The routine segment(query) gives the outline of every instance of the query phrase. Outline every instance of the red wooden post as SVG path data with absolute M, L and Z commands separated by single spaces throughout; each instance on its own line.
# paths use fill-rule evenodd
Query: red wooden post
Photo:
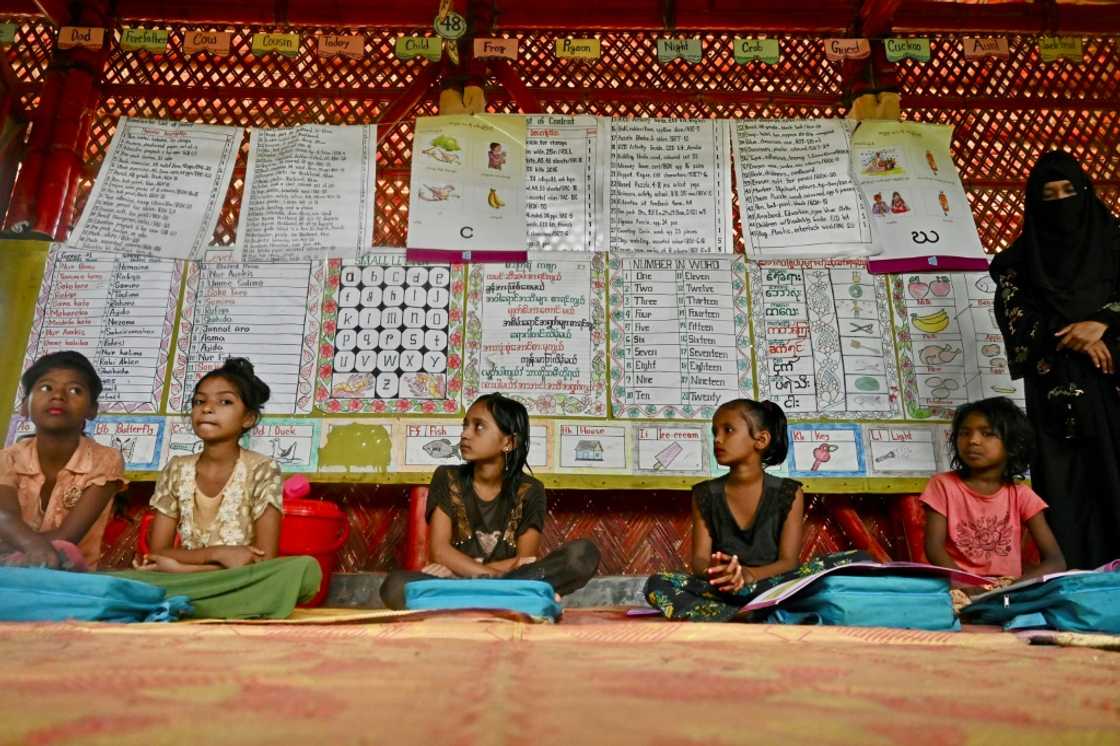
M 909 551 L 909 560 L 915 562 L 928 563 L 928 558 L 925 552 L 925 521 L 924 510 L 917 495 L 901 495 L 893 502 L 891 508 L 896 523 L 902 531 Z
M 854 507 L 846 497 L 837 497 L 828 499 L 829 513 L 855 548 L 868 552 L 878 562 L 890 562 L 891 558 L 884 548 L 867 530 Z
M 6 229 L 29 228 L 33 225 L 44 163 L 50 148 L 54 125 L 55 111 L 61 98 L 67 71 L 62 67 L 53 64 L 47 71 L 38 106 L 34 110 L 29 127 L 29 135 L 20 169 L 13 188 L 11 200 L 4 224 Z
M 428 562 L 428 528 L 426 517 L 428 486 L 413 486 L 409 492 L 409 507 L 404 564 L 406 570 L 421 570 Z

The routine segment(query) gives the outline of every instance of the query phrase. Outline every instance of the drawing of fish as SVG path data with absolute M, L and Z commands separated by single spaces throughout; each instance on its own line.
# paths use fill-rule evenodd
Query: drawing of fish
M 422 446 L 422 449 L 430 456 L 437 459 L 460 458 L 460 452 L 458 444 L 453 444 L 448 438 L 442 438 L 430 441 Z

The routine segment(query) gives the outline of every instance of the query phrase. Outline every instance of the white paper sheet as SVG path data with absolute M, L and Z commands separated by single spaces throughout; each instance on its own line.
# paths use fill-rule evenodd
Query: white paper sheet
M 351 258 L 371 246 L 374 228 L 376 169 L 376 125 L 336 126 L 315 124 L 279 129 L 253 129 L 237 232 L 236 257 L 243 261 L 302 261 L 334 257 Z
M 226 196 L 243 133 L 242 128 L 181 122 L 169 122 L 121 117 L 85 208 L 67 243 L 75 248 L 131 253 L 173 258 L 201 258 L 210 244 Z
M 608 196 L 609 230 L 608 246 L 611 252 L 693 253 L 730 253 L 732 249 L 731 222 L 731 184 L 729 122 L 725 120 L 681 120 L 635 119 L 610 122 L 610 158 Z

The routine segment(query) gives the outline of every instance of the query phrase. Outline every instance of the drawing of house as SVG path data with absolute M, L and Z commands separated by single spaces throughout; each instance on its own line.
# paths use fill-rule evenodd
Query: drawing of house
M 577 443 L 575 451 L 575 459 L 578 461 L 604 461 L 602 444 L 596 440 L 582 440 Z

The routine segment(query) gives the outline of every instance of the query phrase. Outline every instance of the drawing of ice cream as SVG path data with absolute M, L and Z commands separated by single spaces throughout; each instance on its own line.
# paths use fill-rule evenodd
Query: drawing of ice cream
M 654 459 L 655 463 L 653 467 L 655 471 L 663 470 L 669 467 L 680 454 L 683 450 L 683 446 L 678 442 L 673 442 L 657 453 Z

